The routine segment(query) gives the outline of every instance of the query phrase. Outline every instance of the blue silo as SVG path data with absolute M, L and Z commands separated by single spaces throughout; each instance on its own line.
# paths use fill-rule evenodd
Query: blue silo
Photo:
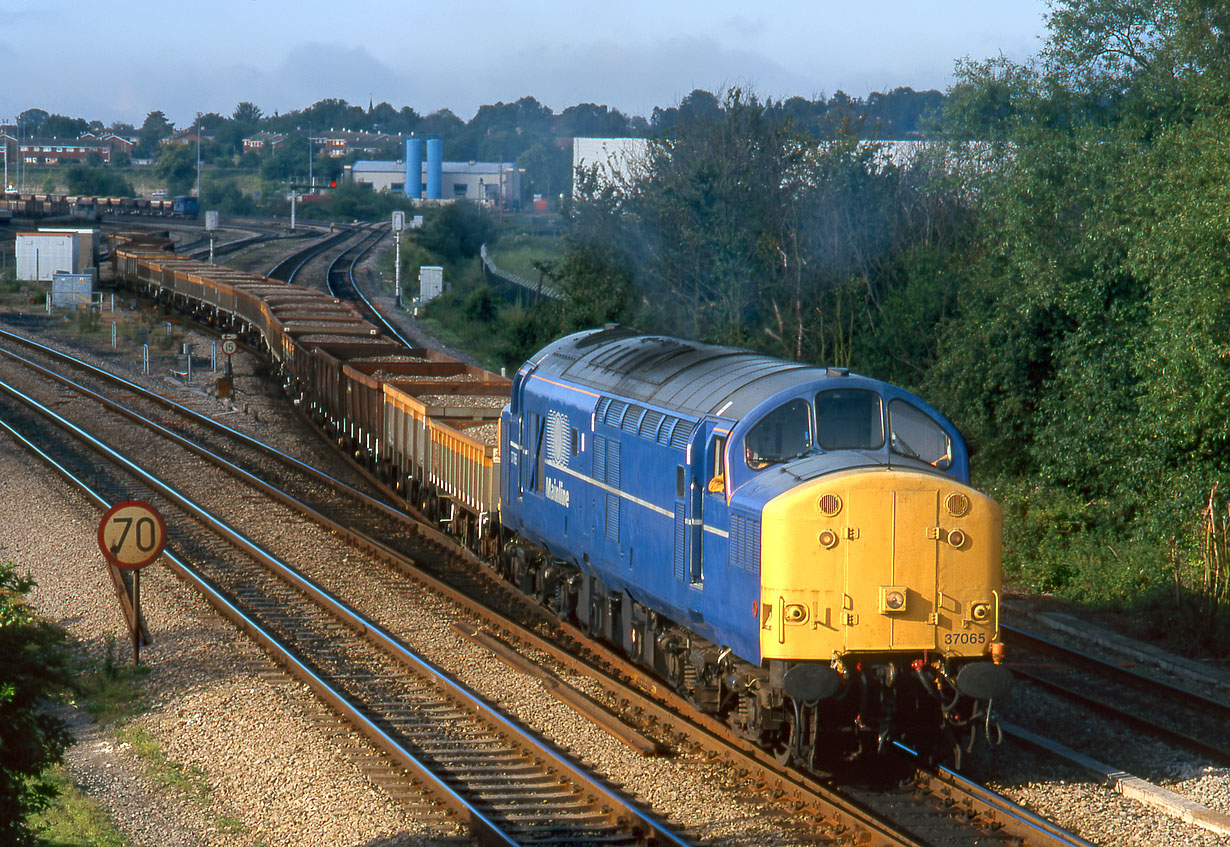
M 442 139 L 428 139 L 426 143 L 426 158 L 427 162 L 426 183 L 426 199 L 442 199 Z
M 423 190 L 422 170 L 423 154 L 423 143 L 421 138 L 407 138 L 406 143 L 405 168 L 405 193 L 408 198 L 421 199 Z

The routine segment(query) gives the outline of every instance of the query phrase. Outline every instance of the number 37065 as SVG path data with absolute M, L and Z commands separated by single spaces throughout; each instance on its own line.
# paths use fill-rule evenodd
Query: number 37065
M 981 644 L 986 643 L 987 637 L 985 633 L 979 632 L 965 632 L 953 633 L 944 633 L 944 645 Z

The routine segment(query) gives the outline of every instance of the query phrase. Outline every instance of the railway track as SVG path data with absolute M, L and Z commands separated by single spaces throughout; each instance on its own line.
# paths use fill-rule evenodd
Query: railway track
M 1004 626 L 1004 639 L 1012 646 L 1013 672 L 1042 689 L 1079 703 L 1096 712 L 1209 758 L 1223 765 L 1230 764 L 1230 704 L 1114 663 L 1077 649 L 1013 627 Z
M 128 383 L 93 370 L 88 378 L 98 390 L 121 393 L 124 406 L 160 421 L 164 435 L 201 454 L 217 451 L 234 468 L 248 468 L 268 481 L 247 481 L 288 503 L 398 570 L 398 577 L 385 582 L 387 592 L 405 592 L 405 575 L 464 609 L 468 617 L 497 639 L 520 650 L 546 653 L 555 675 L 597 688 L 596 702 L 580 708 L 591 719 L 614 718 L 657 739 L 662 747 L 725 763 L 756 791 L 775 795 L 779 804 L 820 830 L 833 833 L 846 831 L 877 844 L 962 844 L 976 836 L 986 843 L 1075 844 L 1084 843 L 986 791 L 935 772 L 918 771 L 907 788 L 861 794 L 856 800 L 805 774 L 780 767 L 770 757 L 661 687 L 660 683 L 565 624 L 555 621 L 433 530 L 414 524 L 410 517 L 357 490 L 229 430 Z M 47 371 L 63 371 L 67 364 L 45 349 L 37 353 Z
M 357 234 L 363 235 L 369 227 L 341 226 L 329 234 L 285 256 L 264 272 L 264 276 L 289 283 L 302 284 L 306 287 L 313 287 L 310 282 L 305 283 L 300 275 L 308 264 L 320 257 L 327 251 L 352 238 Z
M 157 477 L 49 408 L 52 403 L 79 418 L 82 414 L 130 453 L 150 450 L 150 436 L 130 426 L 130 419 L 105 420 L 109 415 L 84 410 L 80 394 L 67 395 L 68 383 L 61 379 L 48 389 L 44 375 L 22 379 L 45 396 L 42 403 L 6 381 L 0 399 L 0 417 L 10 431 L 100 504 L 137 496 L 154 503 L 167 519 L 174 567 L 228 617 L 259 640 L 280 663 L 306 683 L 485 841 L 504 844 L 559 843 L 688 843 L 667 826 L 578 767 L 557 750 L 519 727 L 400 641 L 282 561 L 275 537 L 254 538 L 232 525 L 234 519 L 192 499 L 217 485 L 201 481 L 200 462 L 159 456 Z M 159 477 L 176 476 L 172 484 Z

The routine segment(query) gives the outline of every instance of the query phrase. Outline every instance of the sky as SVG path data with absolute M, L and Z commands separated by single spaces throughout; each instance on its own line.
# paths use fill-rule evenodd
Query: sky
M 29 108 L 105 122 L 125 121 L 139 127 L 150 111 L 161 110 L 178 128 L 190 125 L 198 112 L 231 115 L 239 101 L 252 101 L 268 115 L 307 107 L 319 100 L 335 97 L 364 107 L 371 102 L 411 107 L 423 115 L 447 107 L 467 121 L 481 105 L 532 96 L 557 113 L 570 105 L 591 102 L 648 117 L 655 106 L 672 107 L 696 87 L 719 93 L 736 84 L 764 98 L 828 96 L 838 90 L 860 97 L 901 86 L 945 90 L 952 84 L 956 60 L 1000 56 L 1021 62 L 1039 51 L 1045 31 L 1046 0 L 794 0 L 756 3 L 745 0 L 451 0 L 387 2 L 372 0 L 128 0 L 124 2 L 7 0 L 0 4 L 0 124 Z

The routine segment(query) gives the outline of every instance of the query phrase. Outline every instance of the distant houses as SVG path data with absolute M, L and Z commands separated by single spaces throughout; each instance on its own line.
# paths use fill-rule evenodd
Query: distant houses
M 4 145 L 9 161 L 35 165 L 51 165 L 85 162 L 92 153 L 97 153 L 103 165 L 111 163 L 117 154 L 131 155 L 138 142 L 138 137 L 106 132 L 88 132 L 73 139 L 36 137 L 22 138 L 14 126 L 0 126 L 0 144 Z M 338 158 L 353 154 L 372 156 L 401 143 L 401 136 L 378 133 L 335 131 L 309 133 L 305 131 L 295 134 L 308 138 L 315 152 Z M 243 139 L 243 152 L 279 149 L 291 136 L 286 133 L 261 131 Z M 198 144 L 198 129 L 193 126 L 178 131 L 162 142 L 165 144 Z M 210 134 L 201 132 L 199 141 L 211 141 Z

